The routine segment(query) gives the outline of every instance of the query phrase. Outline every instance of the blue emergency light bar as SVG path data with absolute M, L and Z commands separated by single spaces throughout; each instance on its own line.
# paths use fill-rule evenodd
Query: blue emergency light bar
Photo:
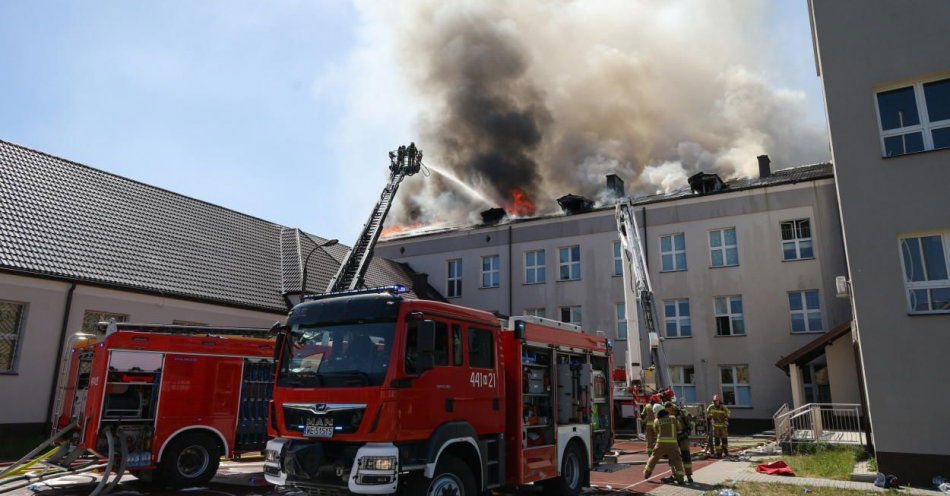
M 303 300 L 316 300 L 342 296 L 348 296 L 366 294 L 388 293 L 397 294 L 407 293 L 408 289 L 402 285 L 397 284 L 395 285 L 390 285 L 368 288 L 330 292 L 324 293 L 308 294 L 303 296 Z

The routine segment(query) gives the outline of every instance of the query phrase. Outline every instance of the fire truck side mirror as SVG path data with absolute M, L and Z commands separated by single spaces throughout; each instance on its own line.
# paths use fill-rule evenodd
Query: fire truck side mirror
M 418 332 L 418 368 L 420 373 L 432 368 L 434 364 L 434 354 L 436 329 L 435 322 L 430 320 L 424 320 L 419 323 Z

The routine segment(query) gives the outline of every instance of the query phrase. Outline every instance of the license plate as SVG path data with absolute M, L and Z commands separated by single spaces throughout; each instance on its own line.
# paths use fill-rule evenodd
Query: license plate
M 334 434 L 333 418 L 318 418 L 316 419 L 309 419 L 304 429 L 304 435 L 311 437 L 332 437 Z

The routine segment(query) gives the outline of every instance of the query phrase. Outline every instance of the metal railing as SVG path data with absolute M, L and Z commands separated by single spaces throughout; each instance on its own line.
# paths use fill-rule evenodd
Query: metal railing
M 779 443 L 815 443 L 846 444 L 866 447 L 868 443 L 863 427 L 860 404 L 829 403 L 810 403 L 791 410 L 784 404 L 773 417 L 776 438 Z

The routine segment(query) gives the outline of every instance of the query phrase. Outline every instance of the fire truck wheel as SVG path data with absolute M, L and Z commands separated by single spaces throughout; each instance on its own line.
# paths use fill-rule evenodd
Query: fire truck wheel
M 419 484 L 410 491 L 410 495 L 439 496 L 476 496 L 476 482 L 471 470 L 465 462 L 452 455 L 443 455 L 439 460 L 433 477 L 429 479 L 422 477 L 418 479 Z
M 561 469 L 560 471 L 562 475 L 545 483 L 545 492 L 560 496 L 576 496 L 581 494 L 587 469 L 586 457 L 583 450 L 576 441 L 569 444 L 563 455 Z
M 196 432 L 182 434 L 170 442 L 164 451 L 160 469 L 162 482 L 166 485 L 177 488 L 205 484 L 212 478 L 217 471 L 221 454 L 217 441 L 208 434 Z

